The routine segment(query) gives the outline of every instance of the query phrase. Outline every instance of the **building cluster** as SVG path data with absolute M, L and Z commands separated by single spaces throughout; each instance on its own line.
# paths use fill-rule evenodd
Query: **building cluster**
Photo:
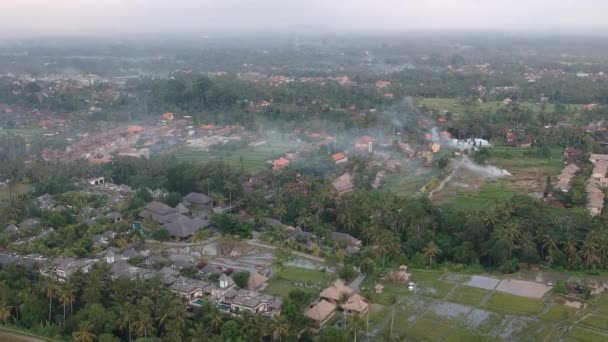
M 369 305 L 365 298 L 354 291 L 341 280 L 338 279 L 320 293 L 319 298 L 312 303 L 305 311 L 305 316 L 316 323 L 317 327 L 321 327 L 327 323 L 339 311 L 348 316 L 363 316 L 369 311 Z
M 177 239 L 185 239 L 190 238 L 197 230 L 208 228 L 211 224 L 209 220 L 209 215 L 213 209 L 213 200 L 208 196 L 201 193 L 191 192 L 179 203 L 174 208 L 157 201 L 149 202 L 139 214 L 142 219 L 146 219 L 153 220 L 167 230 L 170 236 Z
M 590 162 L 594 164 L 592 174 L 587 183 L 587 208 L 592 216 L 596 216 L 600 214 L 603 208 L 605 195 L 603 189 L 608 186 L 608 155 L 602 154 L 591 154 L 589 158 Z

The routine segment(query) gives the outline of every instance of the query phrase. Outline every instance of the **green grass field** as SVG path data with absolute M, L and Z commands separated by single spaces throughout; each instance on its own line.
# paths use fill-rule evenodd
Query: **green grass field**
M 453 331 L 444 341 L 447 342 L 486 342 L 501 341 L 495 338 L 477 334 L 475 332 L 460 328 Z
M 423 318 L 419 318 L 414 325 L 410 327 L 407 331 L 408 335 L 421 339 L 428 341 L 437 341 L 443 338 L 450 332 L 451 328 L 449 325 L 436 321 Z
M 425 280 L 417 283 L 416 288 L 416 294 L 423 296 L 435 298 L 439 299 L 445 297 L 451 289 L 455 287 L 456 285 L 452 283 L 448 283 L 440 280 Z
M 452 291 L 450 295 L 446 299 L 449 301 L 471 305 L 476 306 L 480 304 L 484 297 L 490 293 L 490 291 L 483 289 L 467 286 L 461 286 Z
M 608 317 L 591 314 L 586 316 L 579 322 L 579 325 L 587 327 L 589 327 L 601 330 L 606 331 L 608 332 Z
M 578 326 L 574 326 L 566 336 L 571 340 L 582 342 L 602 342 L 608 340 L 608 334 L 606 334 L 599 332 L 583 328 Z
M 287 298 L 291 290 L 296 289 L 300 289 L 310 293 L 317 294 L 321 292 L 328 284 L 335 277 L 331 274 L 324 272 L 292 267 L 287 267 L 279 274 L 275 273 L 268 281 L 268 286 L 263 291 L 263 292 L 285 298 Z M 296 282 L 305 283 L 309 285 L 315 286 L 315 288 L 307 288 L 295 285 Z
M 436 111 L 445 110 L 454 113 L 461 114 L 466 112 L 477 113 L 490 113 L 502 108 L 506 107 L 501 101 L 492 102 L 476 103 L 472 105 L 465 105 L 460 99 L 454 98 L 421 98 L 416 101 L 419 106 L 425 106 Z M 541 104 L 530 102 L 520 102 L 522 103 L 517 103 L 521 109 L 529 109 L 538 113 L 541 109 Z M 584 105 L 568 105 L 567 109 L 578 109 Z M 554 105 L 548 103 L 546 110 L 550 112 L 554 110 Z
M 502 181 L 486 183 L 481 186 L 478 192 L 458 192 L 455 196 L 445 203 L 458 209 L 470 211 L 471 210 L 475 210 L 490 209 L 498 207 L 507 202 L 515 195 L 515 191 L 507 187 L 506 182 Z
M 526 154 L 534 151 L 531 149 L 525 149 L 507 146 L 497 146 L 492 149 L 490 157 L 486 163 L 497 167 L 506 169 L 511 172 L 517 171 L 526 172 L 540 172 L 553 175 L 559 173 L 563 167 L 562 158 L 562 149 L 558 148 L 551 149 L 551 158 L 546 158 L 528 155 Z
M 410 291 L 408 290 L 407 285 L 399 283 L 391 282 L 381 282 L 384 287 L 382 293 L 379 294 L 374 291 L 372 291 L 370 298 L 371 302 L 380 304 L 385 305 L 389 305 L 394 304 L 397 299 L 401 297 L 409 295 Z M 373 289 L 374 284 L 369 287 Z
M 230 165 L 237 168 L 242 166 L 245 170 L 255 172 L 272 167 L 267 161 L 276 159 L 289 150 L 293 150 L 296 145 L 294 141 L 282 141 L 269 141 L 265 144 L 260 146 L 250 146 L 232 151 L 214 151 L 208 152 L 185 147 L 180 148 L 175 152 L 176 158 L 180 161 L 200 162 L 217 161 L 221 160 Z
M 568 320 L 572 318 L 576 315 L 577 310 L 573 308 L 564 305 L 556 304 L 552 304 L 548 311 L 537 318 L 544 320 L 558 322 Z
M 490 310 L 509 313 L 527 315 L 540 313 L 542 311 L 544 303 L 539 299 L 534 299 L 512 295 L 500 292 L 495 292 L 489 299 L 485 306 Z
M 608 295 L 602 295 L 599 299 L 595 305 L 594 312 L 600 314 L 608 315 Z

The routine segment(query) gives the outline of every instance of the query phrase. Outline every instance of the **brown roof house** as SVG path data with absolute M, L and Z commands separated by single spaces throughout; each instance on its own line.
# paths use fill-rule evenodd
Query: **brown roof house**
M 338 279 L 332 285 L 325 289 L 320 293 L 320 297 L 329 301 L 333 303 L 336 303 L 340 301 L 341 297 L 346 296 L 350 296 L 353 292 L 353 290 L 345 284 L 342 280 Z
M 309 306 L 304 315 L 312 320 L 320 327 L 326 323 L 333 317 L 335 313 L 337 308 L 335 304 L 322 299 Z
M 575 175 L 580 169 L 576 164 L 568 164 L 562 171 L 558 177 L 558 181 L 555 187 L 565 193 L 569 191 L 571 184 L 572 179 Z
M 268 279 L 257 272 L 251 274 L 248 280 L 248 286 L 247 286 L 250 291 L 256 291 L 262 288 L 265 284 L 267 280 Z
M 352 176 L 348 173 L 346 173 L 341 176 L 337 178 L 332 182 L 332 186 L 335 191 L 339 196 L 353 191 L 354 190 L 354 186 L 352 182 Z
M 352 316 L 361 316 L 367 313 L 369 308 L 369 304 L 365 300 L 363 297 L 356 293 L 350 297 L 341 307 L 344 313 L 344 314 Z

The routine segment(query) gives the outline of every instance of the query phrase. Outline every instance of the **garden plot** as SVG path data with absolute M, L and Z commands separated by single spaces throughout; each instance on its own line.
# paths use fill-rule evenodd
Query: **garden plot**
M 473 309 L 466 317 L 464 320 L 464 326 L 469 330 L 485 334 L 492 335 L 496 335 L 499 331 L 505 317 L 498 313 L 493 312 L 480 309 Z
M 475 287 L 465 286 L 461 286 L 451 292 L 447 299 L 452 302 L 456 302 L 460 303 L 469 304 L 474 306 L 479 305 L 482 301 L 491 291 Z
M 469 275 L 457 274 L 453 274 L 449 273 L 451 274 L 447 274 L 441 279 L 445 280 L 443 281 L 460 283 L 462 284 L 467 282 L 470 281 L 471 277 Z
M 433 281 L 422 281 L 416 284 L 416 294 L 423 296 L 431 297 L 441 299 L 445 297 L 451 289 L 455 287 L 456 285 L 452 283 L 448 283 L 440 280 Z
M 451 325 L 456 323 L 462 321 L 473 308 L 467 305 L 457 304 L 440 301 L 436 303 L 431 307 L 426 312 L 423 317 L 429 319 L 436 321 L 442 322 Z
M 593 342 L 608 341 L 608 334 L 602 333 L 601 332 L 583 328 L 578 326 L 575 326 L 570 329 L 567 336 L 570 340 L 584 342 Z
M 500 280 L 495 278 L 483 276 L 472 276 L 470 280 L 465 284 L 468 286 L 475 287 L 488 290 L 494 290 L 498 284 L 499 284 Z
M 408 329 L 408 334 L 415 337 L 425 341 L 439 341 L 446 336 L 450 332 L 451 328 L 449 325 L 431 320 L 422 318 L 418 319 L 414 325 Z
M 598 315 L 591 314 L 586 316 L 579 323 L 580 325 L 588 328 L 592 328 L 596 329 L 601 330 L 604 332 L 608 333 L 608 319 L 607 317 Z
M 421 315 L 425 312 L 426 309 L 432 305 L 432 300 L 420 298 L 409 297 L 401 303 L 395 306 L 395 317 L 394 319 L 395 331 L 403 331 L 413 322 Z
M 538 299 L 542 298 L 546 294 L 553 288 L 547 285 L 528 281 L 517 280 L 511 279 L 505 279 L 500 282 L 496 288 L 497 291 L 499 291 L 519 296 Z
M 533 342 L 546 340 L 556 327 L 554 323 L 543 322 L 533 318 L 525 317 L 513 317 L 500 333 L 498 337 L 507 341 L 528 341 Z

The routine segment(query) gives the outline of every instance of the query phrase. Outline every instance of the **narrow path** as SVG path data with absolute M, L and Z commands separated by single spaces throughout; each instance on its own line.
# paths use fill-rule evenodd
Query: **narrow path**
M 308 254 L 296 251 L 291 251 L 292 254 L 300 257 L 316 261 L 322 263 L 326 262 L 324 258 L 318 257 Z M 278 247 L 262 243 L 257 240 L 253 239 L 249 240 L 246 240 L 247 244 L 258 247 L 263 248 L 274 250 L 278 249 L 276 248 Z
M 455 174 L 460 168 L 465 161 L 468 161 L 468 157 L 466 155 L 461 158 L 461 159 L 453 168 L 451 172 L 448 176 L 443 179 L 439 186 L 429 192 L 428 197 L 429 195 L 429 199 L 432 199 L 434 193 L 439 191 L 443 189 L 445 185 L 446 184 L 452 179 Z

